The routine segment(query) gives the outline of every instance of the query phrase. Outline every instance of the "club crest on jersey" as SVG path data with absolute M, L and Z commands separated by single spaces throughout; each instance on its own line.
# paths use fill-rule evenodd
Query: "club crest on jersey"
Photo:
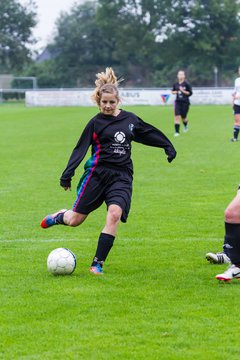
M 117 143 L 122 144 L 125 142 L 126 137 L 124 133 L 120 131 L 119 131 L 115 133 L 114 138 L 114 139 Z

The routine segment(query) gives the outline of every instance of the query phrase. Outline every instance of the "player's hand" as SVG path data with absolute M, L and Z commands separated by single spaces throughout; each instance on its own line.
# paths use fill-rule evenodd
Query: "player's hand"
M 176 151 L 174 152 L 170 154 L 169 153 L 167 159 L 170 164 L 175 158 L 177 154 Z
M 71 179 L 60 179 L 60 186 L 63 187 L 63 188 L 66 192 L 67 190 L 71 191 Z

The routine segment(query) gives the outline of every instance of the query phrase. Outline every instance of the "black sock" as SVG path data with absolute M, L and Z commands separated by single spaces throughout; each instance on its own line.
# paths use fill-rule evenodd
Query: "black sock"
M 185 128 L 187 128 L 188 124 L 188 120 L 185 120 L 183 123 Z
M 178 133 L 179 133 L 180 128 L 180 124 L 175 123 L 175 132 Z
M 236 139 L 237 141 L 238 137 L 240 128 L 240 126 L 235 125 L 234 127 L 233 134 L 234 139 Z
M 60 213 L 56 216 L 55 220 L 56 224 L 57 224 L 68 225 L 64 223 L 63 219 L 64 215 L 67 210 L 65 211 Z
M 102 267 L 104 262 L 106 259 L 113 245 L 113 244 L 115 237 L 111 235 L 103 233 L 101 233 L 99 238 L 96 253 L 91 266 L 96 266 L 98 262 L 101 266 Z
M 226 223 L 225 221 L 225 238 L 223 247 L 224 251 L 226 254 L 230 259 L 232 263 L 232 264 L 239 265 L 240 263 L 240 224 L 236 224 Z

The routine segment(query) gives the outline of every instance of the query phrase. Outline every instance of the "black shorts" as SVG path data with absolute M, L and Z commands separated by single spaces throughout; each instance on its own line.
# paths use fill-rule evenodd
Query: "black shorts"
M 175 115 L 176 116 L 181 116 L 182 118 L 186 118 L 187 116 L 187 114 L 189 110 L 189 103 L 176 101 L 175 104 L 175 109 L 174 107 Z
M 80 180 L 77 189 L 77 198 L 74 204 L 73 211 L 83 214 L 88 214 L 101 206 L 104 200 L 108 208 L 112 204 L 120 206 L 123 212 L 121 219 L 122 222 L 126 222 L 130 210 L 132 191 L 132 175 L 128 169 L 109 168 L 104 166 L 98 166 L 95 168 L 87 169 Z
M 234 115 L 236 115 L 240 114 L 240 106 L 235 104 L 233 106 Z

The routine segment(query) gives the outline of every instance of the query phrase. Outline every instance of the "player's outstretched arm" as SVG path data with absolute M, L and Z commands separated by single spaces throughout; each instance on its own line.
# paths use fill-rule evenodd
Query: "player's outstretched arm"
M 87 125 L 84 130 L 73 151 L 67 164 L 67 166 L 62 175 L 60 179 L 60 185 L 66 190 L 71 189 L 71 180 L 75 173 L 75 170 L 79 165 L 84 158 L 90 145 L 91 145 L 93 136 L 93 120 L 91 120 Z
M 138 118 L 140 120 L 139 121 L 134 130 L 134 141 L 141 143 L 145 145 L 162 148 L 164 149 L 166 154 L 168 157 L 168 162 L 172 162 L 172 160 L 176 157 L 177 153 L 173 145 L 166 135 L 163 134 L 160 130 Z

